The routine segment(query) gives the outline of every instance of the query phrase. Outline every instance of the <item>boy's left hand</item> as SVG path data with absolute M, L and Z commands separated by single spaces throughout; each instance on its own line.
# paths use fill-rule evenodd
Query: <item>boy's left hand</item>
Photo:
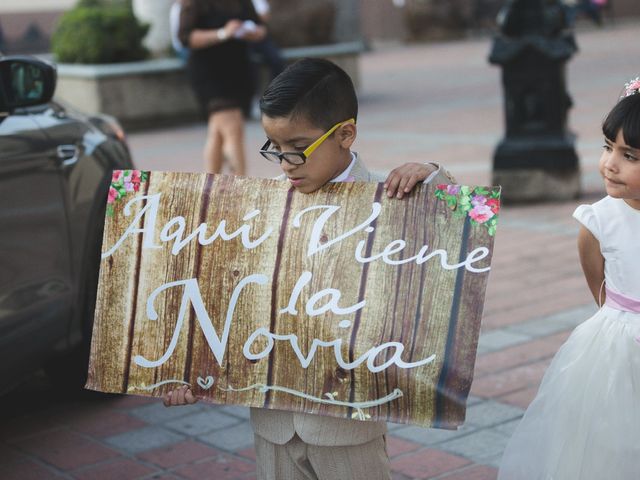
M 389 199 L 395 195 L 399 200 L 406 194 L 410 193 L 416 184 L 425 180 L 430 174 L 436 170 L 435 166 L 431 164 L 411 163 L 407 163 L 394 169 L 390 172 L 384 184 Z

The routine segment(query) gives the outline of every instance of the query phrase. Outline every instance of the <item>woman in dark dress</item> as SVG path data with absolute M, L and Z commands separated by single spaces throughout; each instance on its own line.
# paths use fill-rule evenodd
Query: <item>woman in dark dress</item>
M 266 36 L 266 30 L 259 19 L 250 0 L 181 0 L 179 39 L 183 45 L 187 45 L 190 51 L 187 67 L 191 84 L 198 100 L 208 117 L 208 132 L 204 150 L 205 168 L 208 173 L 220 173 L 224 154 L 229 158 L 233 174 L 245 175 L 244 130 L 243 113 L 248 113 L 253 92 L 253 82 L 250 66 L 247 42 L 258 42 Z M 250 19 L 253 25 L 247 23 Z

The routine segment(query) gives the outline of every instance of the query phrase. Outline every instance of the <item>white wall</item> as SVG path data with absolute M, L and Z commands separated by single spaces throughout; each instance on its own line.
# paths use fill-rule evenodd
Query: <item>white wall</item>
M 76 3 L 76 0 L 0 0 L 0 13 L 16 13 L 40 11 L 57 11 L 69 9 Z

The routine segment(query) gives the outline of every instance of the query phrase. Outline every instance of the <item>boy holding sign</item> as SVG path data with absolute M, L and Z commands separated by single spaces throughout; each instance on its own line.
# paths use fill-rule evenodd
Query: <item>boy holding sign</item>
M 351 148 L 357 134 L 356 124 L 358 104 L 352 81 L 344 71 L 329 61 L 318 59 L 303 59 L 291 65 L 270 84 L 261 100 L 262 124 L 268 139 L 259 152 L 267 159 L 280 164 L 283 174 L 277 179 L 289 181 L 300 193 L 312 193 L 330 182 L 385 182 L 387 197 L 403 198 L 418 182 L 455 183 L 453 177 L 438 165 L 409 163 L 395 169 L 385 179 L 368 171 L 360 158 Z M 251 420 L 255 434 L 258 478 L 283 480 L 294 479 L 389 479 L 391 474 L 384 436 L 387 430 L 385 422 L 351 420 L 286 411 L 251 408 Z M 189 389 L 185 387 L 168 392 L 163 401 L 166 406 L 189 404 L 198 401 Z

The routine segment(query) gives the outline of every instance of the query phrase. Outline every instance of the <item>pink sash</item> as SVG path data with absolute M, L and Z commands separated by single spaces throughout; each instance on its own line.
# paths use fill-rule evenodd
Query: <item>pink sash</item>
M 640 300 L 629 297 L 613 291 L 605 286 L 606 296 L 605 305 L 615 309 L 623 311 L 636 313 L 640 313 Z

